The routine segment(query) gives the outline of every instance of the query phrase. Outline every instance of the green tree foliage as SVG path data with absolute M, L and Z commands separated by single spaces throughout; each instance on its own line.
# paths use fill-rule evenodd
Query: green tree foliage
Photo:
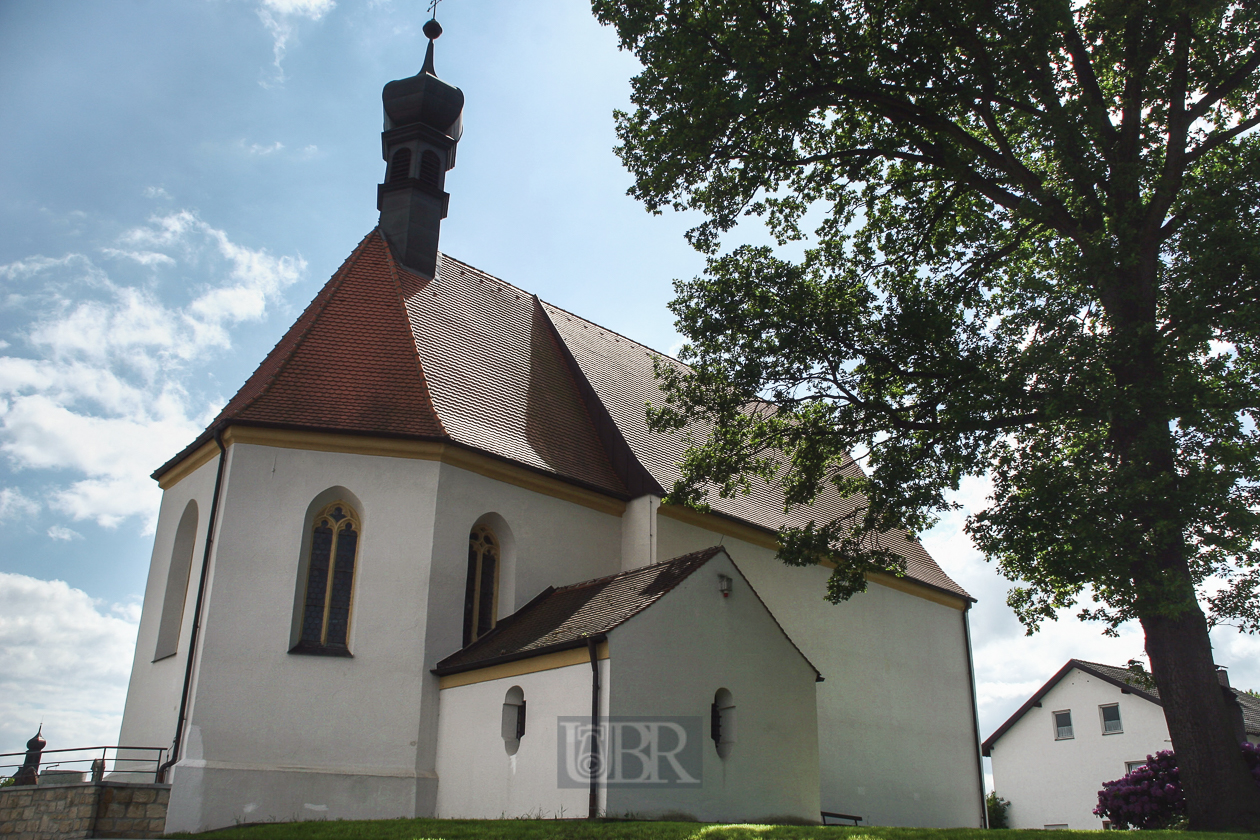
M 1009 801 L 997 795 L 995 791 L 990 791 L 985 799 L 988 829 L 1000 829 L 1009 828 L 1008 815 L 1010 805 Z
M 700 504 L 711 488 L 738 494 L 750 479 L 781 483 L 790 504 L 807 504 L 829 485 L 868 500 L 843 521 L 817 522 L 781 533 L 781 559 L 797 564 L 836 559 L 829 595 L 839 601 L 863 589 L 866 572 L 904 570 L 888 534 L 929 528 L 965 475 L 990 475 L 994 495 L 968 523 L 973 540 L 1015 585 L 1009 602 L 1030 631 L 1071 605 L 1107 628 L 1138 618 L 1184 774 L 1192 828 L 1260 827 L 1260 799 L 1235 754 L 1231 721 L 1215 681 L 1207 632 L 1210 621 L 1260 630 L 1260 434 L 1260 141 L 1257 137 L 1260 4 L 1238 2 L 971 0 L 594 0 L 594 10 L 645 66 L 633 82 L 634 111 L 618 114 L 619 152 L 636 180 L 631 192 L 651 210 L 688 209 L 704 218 L 689 236 L 710 257 L 704 276 L 677 284 L 676 313 L 690 367 L 659 366 L 670 401 L 652 415 L 658 429 L 680 429 L 700 421 L 715 431 L 690 454 L 672 500 Z M 751 214 L 782 243 L 814 236 L 798 262 L 763 246 L 720 250 L 720 237 Z M 865 469 L 847 468 L 850 452 Z

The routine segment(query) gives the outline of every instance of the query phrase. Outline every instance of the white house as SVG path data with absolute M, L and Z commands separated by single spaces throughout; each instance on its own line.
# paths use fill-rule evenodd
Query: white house
M 1172 748 L 1157 687 L 1140 683 L 1124 668 L 1072 659 L 984 742 L 983 755 L 991 757 L 995 791 L 1011 803 L 1008 818 L 1011 828 L 1103 829 L 1109 825 L 1092 813 L 1104 782 L 1118 779 L 1145 763 L 1146 756 Z M 1237 709 L 1239 737 L 1260 744 L 1260 699 L 1229 687 L 1225 670 L 1217 673 Z
M 120 742 L 173 747 L 168 831 L 199 831 L 243 821 L 418 816 L 488 816 L 682 813 L 711 819 L 816 819 L 825 810 L 892 825 L 982 826 L 982 784 L 968 628 L 969 596 L 905 533 L 887 537 L 907 561 L 907 576 L 871 575 L 868 591 L 839 606 L 823 600 L 828 568 L 790 568 L 775 559 L 778 528 L 847 511 L 854 501 L 831 496 L 789 514 L 776 487 L 713 502 L 707 514 L 660 503 L 678 476 L 684 441 L 648 430 L 644 408 L 661 397 L 652 373 L 656 352 L 437 251 L 438 225 L 446 213 L 445 173 L 453 166 L 464 96 L 433 73 L 432 43 L 422 72 L 384 88 L 386 178 L 377 191 L 381 219 L 205 432 L 153 474 L 164 490 Z M 636 787 L 596 773 L 594 802 L 587 781 L 564 783 L 566 726 L 594 718 L 612 740 L 626 721 L 699 721 L 689 743 L 702 774 Z

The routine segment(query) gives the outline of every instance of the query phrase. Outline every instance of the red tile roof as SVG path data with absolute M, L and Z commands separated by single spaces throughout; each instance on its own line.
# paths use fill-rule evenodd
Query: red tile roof
M 600 638 L 652 606 L 715 556 L 723 554 L 786 639 L 813 670 L 821 682 L 821 675 L 782 627 L 722 546 L 713 546 L 659 563 L 557 588 L 549 587 L 516 612 L 500 621 L 491 632 L 437 663 L 432 672 L 442 676 L 584 645 L 591 639 Z
M 156 479 L 232 423 L 452 441 L 623 499 L 673 487 L 687 445 L 682 436 L 652 432 L 646 425 L 646 406 L 664 400 L 653 374 L 653 359 L 667 357 L 443 254 L 436 278 L 430 281 L 398 265 L 379 230 L 364 239 L 206 431 L 186 449 L 154 473 Z M 728 499 L 711 496 L 710 504 L 716 512 L 773 532 L 814 519 L 833 519 L 853 510 L 858 500 L 824 492 L 811 507 L 786 512 L 782 493 L 774 486 L 756 485 L 750 494 Z M 919 543 L 892 532 L 885 536 L 906 560 L 908 577 L 963 597 L 970 596 L 941 570 Z M 707 431 L 699 426 L 691 434 L 701 440 Z
M 359 245 L 212 424 L 233 420 L 360 432 L 423 437 L 444 437 L 443 425 L 436 411 L 402 300 L 398 270 L 383 237 L 373 231 Z

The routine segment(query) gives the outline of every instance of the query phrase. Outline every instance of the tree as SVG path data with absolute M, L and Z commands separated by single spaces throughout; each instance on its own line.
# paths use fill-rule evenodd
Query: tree
M 1209 622 L 1260 628 L 1260 439 L 1256 427 L 1260 379 L 1260 143 L 1257 139 L 1260 4 L 1242 2 L 969 0 L 593 0 L 594 10 L 645 67 L 632 83 L 633 113 L 618 113 L 619 153 L 636 180 L 630 192 L 652 211 L 687 208 L 703 218 L 688 236 L 709 258 L 704 276 L 678 284 L 673 309 L 689 342 L 681 356 L 690 366 L 658 365 L 669 399 L 651 415 L 657 429 L 712 428 L 690 453 L 671 500 L 702 505 L 706 492 L 739 493 L 751 479 L 779 482 L 790 504 L 806 504 L 827 485 L 866 498 L 850 517 L 781 532 L 781 559 L 793 565 L 835 560 L 828 596 L 838 601 L 864 589 L 864 573 L 904 569 L 886 535 L 929 528 L 965 475 L 991 475 L 994 494 L 967 525 L 978 546 L 1015 585 L 1009 601 L 1030 632 L 1068 605 L 1111 631 L 1124 620 L 1138 619 L 1182 770 L 1192 828 L 1260 830 L 1260 797 L 1241 760 L 1210 655 Z M 813 235 L 800 261 L 749 245 L 722 253 L 719 238 L 751 214 L 782 243 Z

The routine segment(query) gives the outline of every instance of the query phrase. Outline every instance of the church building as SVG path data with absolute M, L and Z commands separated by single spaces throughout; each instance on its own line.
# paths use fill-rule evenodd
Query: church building
M 887 535 L 906 560 L 906 576 L 871 575 L 869 590 L 837 606 L 824 601 L 829 568 L 790 568 L 775 558 L 779 528 L 842 515 L 854 502 L 834 495 L 786 512 L 781 491 L 766 485 L 698 511 L 661 502 L 680 474 L 685 441 L 647 428 L 646 407 L 663 401 L 652 367 L 661 354 L 437 250 L 462 123 L 463 94 L 434 73 L 433 42 L 441 28 L 430 20 L 424 69 L 383 88 L 385 177 L 377 189 L 380 219 L 207 429 L 153 474 L 164 491 L 119 743 L 173 748 L 164 775 L 172 786 L 166 831 L 202 831 L 243 822 L 410 817 L 666 817 L 721 821 L 820 821 L 823 812 L 854 815 L 867 824 L 983 827 L 984 805 L 968 623 L 971 599 L 912 538 Z

